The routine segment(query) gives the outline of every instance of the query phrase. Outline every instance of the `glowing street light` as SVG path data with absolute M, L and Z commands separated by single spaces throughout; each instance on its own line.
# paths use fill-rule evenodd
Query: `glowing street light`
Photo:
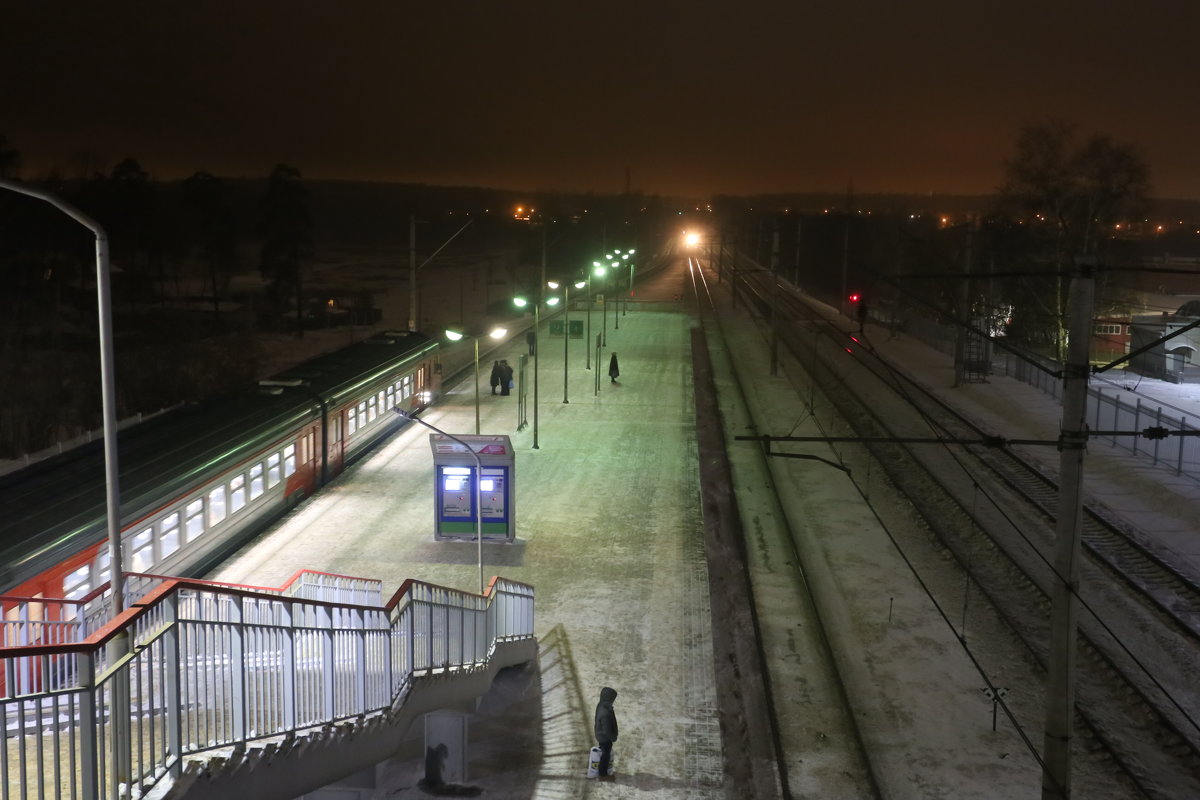
M 539 449 L 539 414 L 538 410 L 539 396 L 538 366 L 540 359 L 540 309 L 541 303 L 533 303 L 533 309 L 535 318 L 533 352 L 534 381 L 533 436 L 533 449 Z M 530 304 L 526 298 L 519 296 L 513 299 L 514 304 L 520 309 Z M 545 299 L 545 305 L 554 306 L 558 301 L 557 296 Z
M 472 334 L 448 328 L 445 332 L 447 339 L 455 342 L 468 337 L 473 340 L 474 348 L 475 395 L 475 434 L 480 435 L 480 401 L 479 354 L 479 334 Z M 506 328 L 497 327 L 486 333 L 488 337 L 497 340 L 502 338 L 508 333 Z
M 569 296 L 569 290 L 572 284 L 562 283 L 564 308 L 563 317 L 564 355 L 564 404 L 569 403 L 568 394 L 569 332 L 569 313 L 570 309 Z M 557 281 L 548 281 L 547 286 L 555 291 L 561 287 Z M 585 281 L 577 281 L 572 285 L 578 290 L 588 285 Z M 551 304 L 549 299 L 546 304 Z

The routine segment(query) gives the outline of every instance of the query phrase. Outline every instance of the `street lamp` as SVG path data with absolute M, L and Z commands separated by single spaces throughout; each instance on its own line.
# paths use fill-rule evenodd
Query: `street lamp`
M 606 274 L 606 269 L 605 265 L 598 261 L 593 261 L 593 268 L 588 274 L 587 280 L 588 294 L 587 338 L 588 346 L 588 367 L 590 370 L 590 352 L 591 348 L 590 319 L 592 302 L 591 298 L 592 292 L 592 276 L 599 278 L 603 278 Z
M 539 438 L 538 409 L 539 397 L 538 366 L 540 359 L 540 309 L 541 303 L 533 303 L 535 319 L 533 349 L 534 398 L 533 421 L 533 449 L 539 449 Z M 513 301 L 518 308 L 523 308 L 530 303 L 523 297 L 517 296 Z M 549 306 L 555 306 L 559 300 L 556 296 L 545 299 L 545 304 Z
M 97 222 L 52 194 L 14 182 L 0 179 L 0 187 L 46 202 L 88 229 L 95 236 L 95 265 L 97 289 L 102 397 L 102 425 L 106 481 L 107 537 L 110 554 L 109 566 L 112 619 L 117 619 L 124 607 L 124 583 L 122 546 L 120 534 L 120 502 L 116 415 L 114 353 L 110 285 L 109 244 L 106 232 Z M 117 780 L 126 781 L 130 752 L 129 715 L 113 713 L 114 726 L 112 734 L 113 760 Z M 109 667 L 118 663 L 129 651 L 129 635 L 122 630 L 110 640 L 107 650 Z M 128 672 L 124 672 L 124 678 L 114 682 L 114 709 L 129 706 Z
M 564 294 L 564 322 L 563 326 L 564 344 L 564 404 L 569 403 L 568 390 L 569 330 L 569 312 L 570 308 L 569 297 L 569 290 L 572 285 L 565 282 L 562 286 Z M 575 289 L 582 289 L 588 284 L 584 281 L 578 281 L 573 284 Z M 548 281 L 547 286 L 552 289 L 558 289 L 560 285 L 557 281 Z
M 481 459 L 475 449 L 459 438 L 442 430 L 419 418 L 412 412 L 408 412 L 398 405 L 392 408 L 398 414 L 405 418 L 418 423 L 448 438 L 462 446 L 471 454 L 476 463 L 475 482 L 475 507 L 477 550 L 477 563 L 479 590 L 480 595 L 484 595 L 484 587 L 482 561 L 482 466 Z
M 622 256 L 623 260 L 628 260 L 629 264 L 629 273 L 628 290 L 624 307 L 627 312 L 627 307 L 628 299 L 632 297 L 634 292 L 634 263 L 631 257 L 636 251 L 634 249 L 630 249 Z
M 450 341 L 458 341 L 469 336 L 473 340 L 474 350 L 475 396 L 475 434 L 480 435 L 480 419 L 479 342 L 480 334 L 476 333 L 473 334 L 451 329 L 446 329 L 445 334 Z M 486 333 L 489 338 L 498 340 L 507 334 L 507 329 L 497 327 Z

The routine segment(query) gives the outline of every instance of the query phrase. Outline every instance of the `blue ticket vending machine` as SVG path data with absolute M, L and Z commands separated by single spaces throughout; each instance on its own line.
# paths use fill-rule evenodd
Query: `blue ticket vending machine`
M 437 433 L 429 435 L 434 461 L 435 495 L 435 539 L 476 539 L 478 519 L 476 511 L 477 498 L 482 510 L 482 531 L 484 540 L 512 542 L 515 536 L 515 508 L 514 499 L 515 455 L 508 436 L 458 435 L 453 439 Z M 477 454 L 482 468 L 482 479 L 476 492 L 476 460 L 471 451 Z

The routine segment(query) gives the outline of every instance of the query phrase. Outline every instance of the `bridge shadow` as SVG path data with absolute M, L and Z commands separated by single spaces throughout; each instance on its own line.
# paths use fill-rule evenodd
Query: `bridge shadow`
M 440 796 L 479 796 L 509 800 L 563 800 L 587 797 L 596 784 L 586 780 L 587 756 L 592 743 L 590 725 L 591 709 L 586 707 L 565 629 L 560 624 L 539 640 L 538 661 L 501 671 L 468 720 L 468 781 L 445 794 L 420 787 L 424 766 L 424 730 L 421 721 L 413 725 L 394 758 L 380 766 L 375 797 L 402 800 Z M 655 776 L 641 775 L 647 786 L 659 785 Z

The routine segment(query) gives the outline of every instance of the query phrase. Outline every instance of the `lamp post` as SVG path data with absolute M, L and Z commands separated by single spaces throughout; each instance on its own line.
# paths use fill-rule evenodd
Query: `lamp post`
M 444 334 L 451 341 L 458 341 L 468 336 L 473 340 L 474 350 L 475 396 L 475 434 L 480 435 L 480 416 L 479 343 L 480 334 L 476 333 L 469 334 L 462 331 L 447 329 Z M 489 338 L 498 340 L 507 334 L 507 329 L 497 327 L 486 333 Z
M 569 296 L 569 291 L 571 284 L 565 282 L 562 286 L 564 294 L 564 322 L 563 326 L 564 344 L 564 404 L 569 403 L 568 394 L 569 335 L 569 313 L 570 309 Z M 582 289 L 587 285 L 585 281 L 578 281 L 573 284 L 575 289 Z M 557 281 L 548 281 L 547 286 L 552 289 L 558 289 L 560 285 Z
M 124 609 L 124 582 L 122 545 L 120 535 L 120 502 L 116 415 L 114 353 L 110 287 L 109 244 L 106 232 L 96 221 L 52 194 L 0 178 L 0 187 L 46 202 L 88 229 L 95 236 L 95 258 L 100 348 L 102 403 L 102 424 L 106 481 L 107 537 L 109 548 L 110 599 L 112 618 L 116 618 Z M 128 672 L 123 672 L 124 678 L 114 682 L 112 749 L 114 768 L 112 777 L 114 784 L 127 781 L 130 758 L 129 716 L 123 711 L 116 713 L 117 707 L 129 704 Z M 108 665 L 117 664 L 129 651 L 129 635 L 122 630 L 111 639 L 107 647 Z
M 590 319 L 592 302 L 591 298 L 592 292 L 592 277 L 603 278 L 606 274 L 606 267 L 600 261 L 593 261 L 592 269 L 588 274 L 587 280 L 588 294 L 588 308 L 587 339 L 589 344 L 588 351 L 589 349 L 588 358 L 590 362 L 590 349 L 591 345 L 590 324 Z M 602 342 L 604 337 L 602 333 Z M 590 370 L 590 363 L 588 367 Z
M 623 256 L 623 260 L 628 260 L 629 264 L 629 275 L 628 288 L 623 314 L 627 311 L 627 307 L 628 299 L 633 297 L 634 291 L 634 262 L 631 256 L 636 252 L 635 249 L 629 249 Z
M 479 456 L 475 449 L 459 438 L 442 430 L 419 418 L 414 413 L 405 411 L 398 405 L 392 408 L 398 414 L 405 418 L 418 423 L 452 440 L 464 447 L 472 456 L 476 464 L 475 483 L 475 509 L 477 552 L 477 562 L 479 594 L 484 595 L 484 587 L 482 563 L 482 464 Z
M 539 449 L 539 419 L 538 414 L 539 392 L 539 371 L 538 367 L 540 359 L 540 303 L 534 302 L 533 307 L 535 319 L 533 347 L 534 386 L 533 433 L 533 449 Z M 513 301 L 518 308 L 523 308 L 530 303 L 523 297 L 517 296 Z M 557 296 L 548 298 L 544 301 L 547 306 L 555 306 L 558 302 Z

